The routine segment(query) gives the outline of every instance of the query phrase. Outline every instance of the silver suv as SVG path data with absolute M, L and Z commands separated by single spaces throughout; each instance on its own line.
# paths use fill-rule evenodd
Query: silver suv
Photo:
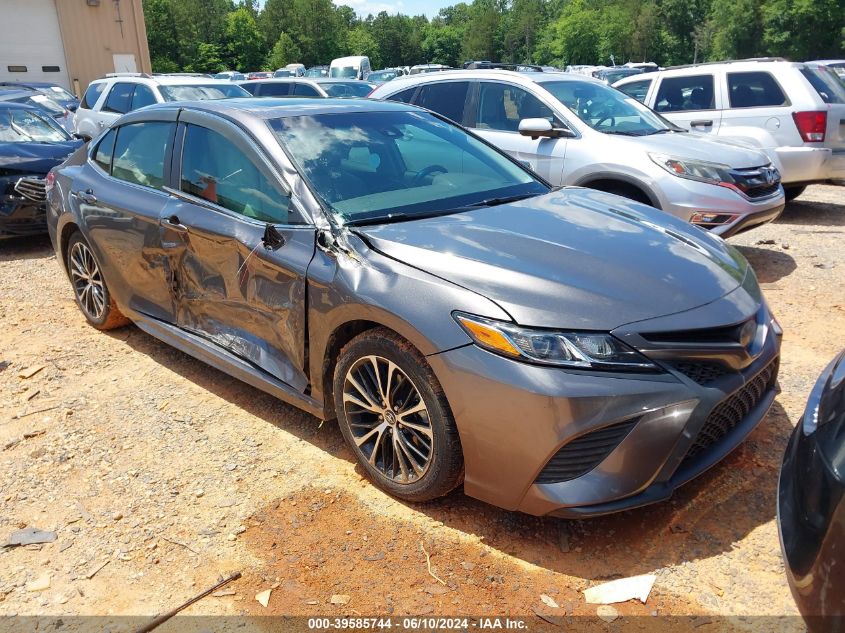
M 462 70 L 398 78 L 375 89 L 370 97 L 411 103 L 433 111 L 473 129 L 481 137 L 515 157 L 554 185 L 579 185 L 610 192 L 651 205 L 726 237 L 777 218 L 785 204 L 779 173 L 760 151 L 684 131 L 634 100 L 590 77 L 568 73 L 546 72 L 515 72 L 504 70 Z
M 830 69 L 817 63 L 794 63 L 781 60 L 760 59 L 686 66 L 624 79 L 613 86 L 642 102 L 679 126 L 722 138 L 748 143 L 764 150 L 781 173 L 787 200 L 796 197 L 811 183 L 845 178 L 845 88 Z
M 115 73 L 94 81 L 89 85 L 77 110 L 75 120 L 75 134 L 89 141 L 124 114 L 152 104 L 174 101 L 189 101 L 235 97 L 250 97 L 249 93 L 230 81 L 199 77 L 172 75 L 151 76 L 143 73 Z

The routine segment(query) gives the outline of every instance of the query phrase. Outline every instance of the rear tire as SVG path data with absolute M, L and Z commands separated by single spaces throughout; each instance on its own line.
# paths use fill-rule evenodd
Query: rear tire
M 447 494 L 461 483 L 463 478 L 463 458 L 460 440 L 450 408 L 440 385 L 424 357 L 407 341 L 394 332 L 385 328 L 377 328 L 361 334 L 342 348 L 334 373 L 333 385 L 335 408 L 341 430 L 359 463 L 373 483 L 393 496 L 409 502 L 425 502 Z
M 100 330 L 109 330 L 123 326 L 131 322 L 120 311 L 109 291 L 102 274 L 100 265 L 88 243 L 79 231 L 75 231 L 68 241 L 66 266 L 73 287 L 76 303 L 90 325 Z
M 806 185 L 802 186 L 784 186 L 784 191 L 785 197 L 787 201 L 791 201 L 803 194 L 807 187 Z

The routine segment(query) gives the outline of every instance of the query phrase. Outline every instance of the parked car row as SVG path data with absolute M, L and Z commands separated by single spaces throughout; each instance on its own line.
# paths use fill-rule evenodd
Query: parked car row
M 811 183 L 845 178 L 845 86 L 828 67 L 822 64 L 789 62 L 781 60 L 752 60 L 706 64 L 669 69 L 645 75 L 629 77 L 614 84 L 616 88 L 640 101 L 682 128 L 759 148 L 764 151 L 781 174 L 787 199 L 795 198 Z

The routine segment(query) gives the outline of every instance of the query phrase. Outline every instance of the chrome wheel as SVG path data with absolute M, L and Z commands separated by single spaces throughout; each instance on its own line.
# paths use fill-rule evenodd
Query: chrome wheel
M 76 297 L 79 304 L 89 318 L 96 321 L 103 318 L 106 308 L 104 285 L 99 269 L 92 253 L 88 246 L 81 242 L 76 242 L 72 247 L 69 258 L 69 264 L 71 279 Z
M 407 375 L 393 362 L 380 356 L 368 355 L 357 360 L 346 373 L 343 389 L 343 404 L 347 422 L 357 448 L 368 462 L 384 476 L 398 483 L 407 484 L 417 481 L 426 473 L 433 456 L 433 434 L 428 411 L 420 392 Z

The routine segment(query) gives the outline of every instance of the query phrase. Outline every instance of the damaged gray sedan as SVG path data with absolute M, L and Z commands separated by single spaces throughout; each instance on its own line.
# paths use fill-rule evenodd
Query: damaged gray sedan
M 379 487 L 405 501 L 429 501 L 463 484 L 466 494 L 511 510 L 570 517 L 598 515 L 659 501 L 730 453 L 764 417 L 775 396 L 781 333 L 744 258 L 722 240 L 640 203 L 577 187 L 556 190 L 484 141 L 438 116 L 398 102 L 238 99 L 155 106 L 131 113 L 56 170 L 49 194 L 48 230 L 85 319 L 103 330 L 132 321 L 145 332 L 326 421 L 335 418 L 362 468 Z

